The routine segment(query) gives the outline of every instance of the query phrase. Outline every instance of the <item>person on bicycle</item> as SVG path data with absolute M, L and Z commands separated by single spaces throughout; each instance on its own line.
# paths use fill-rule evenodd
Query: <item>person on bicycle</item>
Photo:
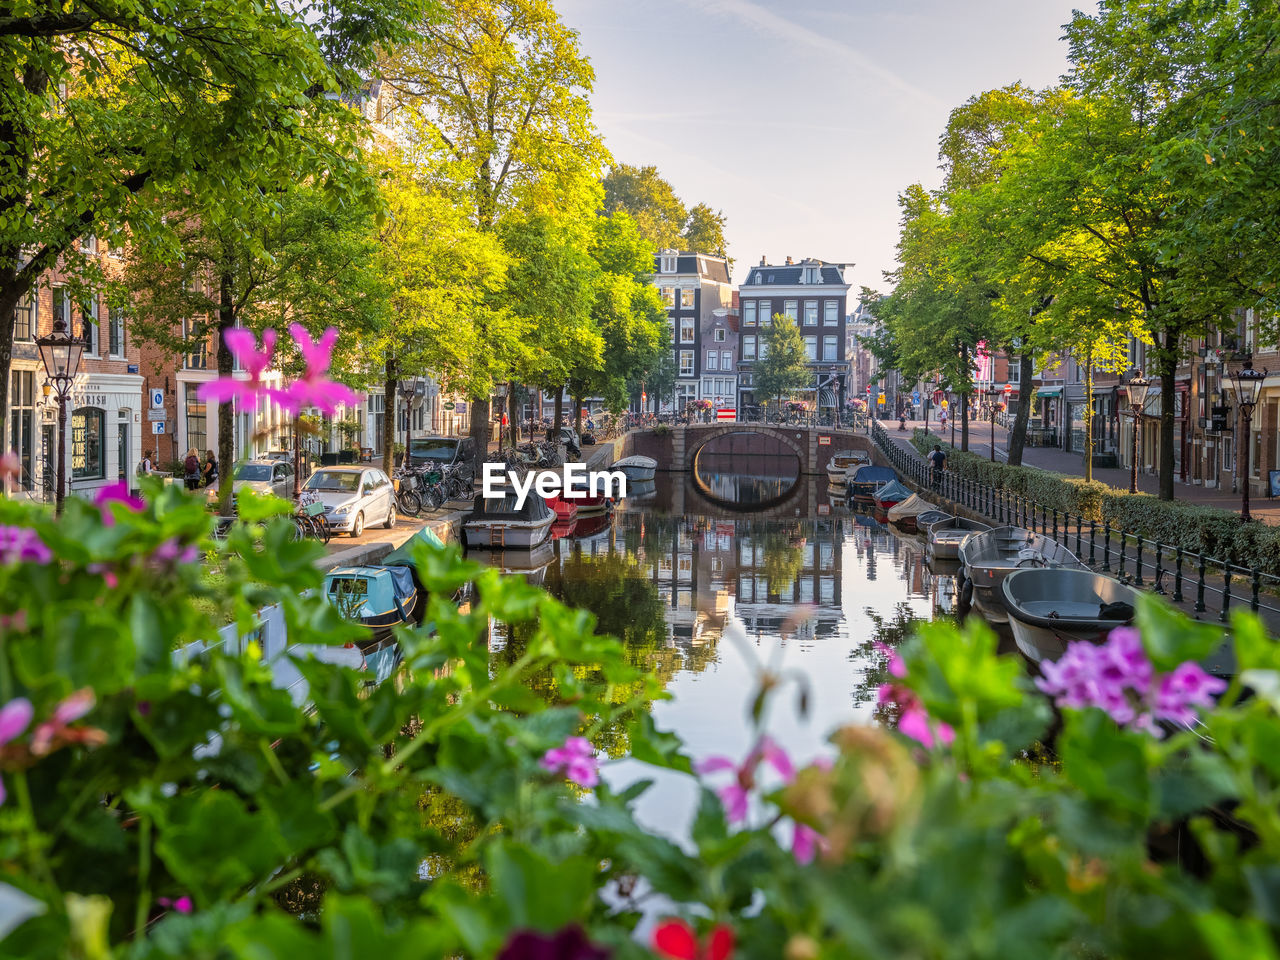
M 940 483 L 943 470 L 945 466 L 946 456 L 942 451 L 940 445 L 935 444 L 934 449 L 928 456 L 930 462 L 932 467 L 932 482 L 935 489 Z

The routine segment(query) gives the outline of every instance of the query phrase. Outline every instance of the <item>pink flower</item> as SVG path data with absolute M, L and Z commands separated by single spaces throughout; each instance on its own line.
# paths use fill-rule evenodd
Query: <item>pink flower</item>
M 34 530 L 25 527 L 0 525 L 0 563 L 6 564 L 17 563 L 49 564 L 53 558 L 52 552 Z
M 897 729 L 900 733 L 918 742 L 927 749 L 932 749 L 935 743 L 948 747 L 955 739 L 954 729 L 947 723 L 940 721 L 931 721 L 926 711 L 913 691 L 901 684 L 882 684 L 878 691 L 878 699 L 881 704 L 895 704 L 899 709 Z
M 121 480 L 113 484 L 99 488 L 93 503 L 100 508 L 104 526 L 112 526 L 116 521 L 110 509 L 110 503 L 120 503 L 133 512 L 138 512 L 145 509 L 145 503 L 142 499 L 131 496 L 127 480 Z
M 33 709 L 30 701 L 25 698 L 15 698 L 0 708 L 0 748 L 10 742 L 23 733 L 31 721 L 33 714 Z M 6 796 L 3 780 L 0 780 L 0 806 L 4 803 Z
M 793 832 L 792 853 L 798 863 L 806 865 L 812 862 L 817 852 L 824 843 L 822 836 L 816 831 L 805 824 L 796 821 L 793 825 Z
M 152 552 L 151 559 L 153 565 L 161 567 L 169 567 L 196 562 L 199 555 L 197 548 L 193 545 L 184 546 L 176 537 L 171 537 L 162 543 Z
M 21 462 L 16 451 L 10 451 L 0 456 L 0 489 L 7 489 L 8 481 L 12 478 L 20 478 L 21 472 Z
M 163 907 L 170 908 L 181 914 L 190 914 L 193 910 L 193 902 L 191 897 L 185 895 L 174 899 L 163 897 L 157 898 L 157 903 Z
M 31 741 L 31 752 L 38 756 L 48 753 L 55 738 L 60 736 L 64 739 L 75 741 L 97 740 L 97 737 L 87 738 L 76 735 L 77 731 L 71 731 L 67 729 L 70 724 L 82 718 L 94 707 L 96 697 L 93 690 L 86 687 L 71 694 L 59 703 L 51 717 L 37 726 L 33 733 Z
M 881 642 L 877 641 L 874 645 L 876 649 L 886 657 L 888 674 L 896 678 L 902 678 L 906 676 L 906 668 L 903 660 L 896 650 Z
M 742 823 L 747 817 L 749 792 L 754 788 L 756 771 L 762 761 L 774 768 L 784 782 L 790 782 L 795 777 L 795 767 L 786 752 L 771 738 L 766 735 L 761 737 L 740 766 L 726 756 L 711 756 L 694 764 L 694 770 L 701 776 L 721 772 L 733 772 L 735 781 L 717 790 L 730 824 Z
M 274 394 L 276 400 L 284 410 L 295 415 L 305 408 L 316 407 L 330 415 L 341 405 L 352 406 L 360 401 L 361 395 L 344 385 L 330 380 L 327 375 L 331 362 L 333 348 L 339 333 L 335 327 L 328 327 L 318 341 L 313 341 L 309 333 L 302 325 L 295 323 L 290 325 L 290 333 L 297 344 L 306 364 L 305 375 L 284 390 Z
M 248 374 L 248 378 L 224 377 L 200 385 L 197 390 L 198 398 L 207 402 L 222 403 L 238 399 L 244 407 L 257 410 L 261 399 L 270 392 L 261 382 L 262 374 L 271 366 L 277 338 L 276 332 L 272 329 L 264 330 L 262 337 L 262 350 L 257 350 L 256 339 L 251 331 L 241 328 L 230 328 L 223 332 L 223 340 L 229 351 Z
M 589 741 L 582 737 L 569 737 L 562 746 L 548 750 L 540 760 L 540 765 L 551 773 L 563 773 L 566 778 L 584 788 L 592 788 L 599 782 L 598 765 L 593 747 Z

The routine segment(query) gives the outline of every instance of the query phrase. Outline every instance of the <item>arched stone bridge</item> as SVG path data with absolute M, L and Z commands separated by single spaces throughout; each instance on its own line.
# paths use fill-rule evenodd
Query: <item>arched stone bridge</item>
M 671 429 L 669 455 L 665 458 L 654 453 L 661 470 L 687 471 L 692 469 L 699 451 L 711 440 L 738 434 L 743 439 L 734 445 L 734 453 L 748 458 L 754 449 L 773 455 L 787 450 L 799 458 L 801 474 L 823 474 L 831 455 L 838 450 L 862 450 L 875 460 L 876 452 L 869 437 L 851 429 L 821 428 L 754 423 L 725 422 L 679 426 Z M 758 446 L 751 437 L 758 438 Z

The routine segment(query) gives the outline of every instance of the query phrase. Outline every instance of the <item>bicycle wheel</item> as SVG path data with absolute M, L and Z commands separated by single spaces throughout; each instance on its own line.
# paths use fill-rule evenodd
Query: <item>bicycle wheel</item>
M 304 518 L 295 515 L 294 519 L 294 533 L 293 540 L 298 541 L 305 539 L 307 535 L 304 526 Z
M 423 505 L 422 500 L 419 495 L 411 490 L 402 488 L 398 493 L 397 498 L 397 507 L 399 512 L 407 516 L 417 517 L 421 511 Z

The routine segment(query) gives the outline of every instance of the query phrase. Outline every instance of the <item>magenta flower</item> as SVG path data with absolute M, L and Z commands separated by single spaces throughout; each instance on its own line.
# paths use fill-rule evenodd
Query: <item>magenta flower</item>
M 905 664 L 901 657 L 896 650 L 881 642 L 877 641 L 874 645 L 876 649 L 886 657 L 888 674 L 896 678 L 902 678 L 906 676 L 906 669 Z
M 339 334 L 335 327 L 328 327 L 318 341 L 313 341 L 309 333 L 302 325 L 295 323 L 290 325 L 290 332 L 303 356 L 306 366 L 305 375 L 284 390 L 275 392 L 275 398 L 282 408 L 294 416 L 307 407 L 316 407 L 330 415 L 341 405 L 352 406 L 360 401 L 361 395 L 344 385 L 330 380 L 327 375 L 331 364 L 333 347 Z
M 60 702 L 49 719 L 39 724 L 33 732 L 31 742 L 31 752 L 38 756 L 48 753 L 55 738 L 61 735 L 65 739 L 76 741 L 85 739 L 68 730 L 69 725 L 89 713 L 95 703 L 96 699 L 93 689 L 86 687 L 71 694 Z
M 272 329 L 264 330 L 262 337 L 262 349 L 258 350 L 255 336 L 251 331 L 241 328 L 230 328 L 223 332 L 223 340 L 229 351 L 249 375 L 246 379 L 223 377 L 200 385 L 197 390 L 197 397 L 205 402 L 223 403 L 238 399 L 244 407 L 257 410 L 262 398 L 270 393 L 261 380 L 262 374 L 271 366 L 277 338 L 276 332 Z
M 14 740 L 25 731 L 33 716 L 33 709 L 30 701 L 25 698 L 15 698 L 0 708 L 0 747 Z M 4 803 L 6 796 L 3 780 L 0 780 L 0 806 Z
M 795 777 L 795 767 L 786 752 L 769 737 L 764 735 L 739 766 L 726 756 L 711 756 L 693 765 L 696 773 L 703 776 L 720 772 L 733 772 L 734 781 L 717 790 L 728 820 L 732 824 L 742 823 L 747 817 L 749 792 L 755 787 L 756 772 L 761 762 L 769 763 L 786 783 Z
M 171 537 L 159 545 L 152 553 L 150 558 L 153 565 L 164 568 L 193 563 L 198 559 L 199 553 L 194 545 L 184 545 L 175 537 Z
M 520 930 L 512 933 L 497 956 L 497 960 L 607 960 L 613 953 L 608 949 L 590 942 L 580 926 L 570 925 L 553 934 L 545 934 L 530 930 Z
M 811 863 L 819 850 L 825 842 L 822 835 L 805 824 L 796 821 L 793 825 L 793 839 L 791 851 L 797 862 L 804 866 Z
M 955 739 L 954 729 L 945 722 L 931 720 L 915 693 L 901 684 L 882 684 L 878 691 L 879 704 L 894 704 L 899 710 L 897 727 L 899 732 L 916 741 L 930 750 L 936 743 L 948 747 Z
M 548 750 L 540 760 L 540 765 L 551 773 L 563 773 L 566 778 L 584 788 L 592 788 L 599 782 L 598 765 L 594 749 L 589 741 L 582 737 L 569 737 L 562 746 Z
M 112 526 L 116 521 L 110 509 L 111 503 L 120 503 L 133 512 L 138 512 L 145 509 L 145 502 L 141 499 L 131 495 L 128 484 L 126 480 L 121 480 L 113 484 L 99 488 L 93 503 L 100 508 L 104 526 Z
M 1198 714 L 1195 708 L 1213 706 L 1213 696 L 1226 689 L 1226 682 L 1209 675 L 1194 662 L 1185 662 L 1167 674 L 1157 674 L 1143 649 L 1139 632 L 1133 628 L 1121 627 L 1112 631 L 1105 643 L 1096 645 L 1086 642 L 1071 643 L 1059 661 L 1043 661 L 1040 666 L 1042 677 L 1035 682 L 1041 691 L 1054 697 L 1057 707 L 1077 710 L 1094 707 L 1104 710 L 1119 726 L 1146 730 L 1156 736 L 1162 735 L 1157 720 L 1188 726 L 1196 721 Z
M 0 564 L 25 563 L 48 564 L 53 560 L 53 553 L 34 530 L 25 527 L 0 525 Z
M 167 897 L 157 897 L 157 903 L 161 906 L 172 909 L 181 914 L 190 914 L 193 910 L 194 906 L 191 897 L 185 895 L 175 899 L 171 899 Z

